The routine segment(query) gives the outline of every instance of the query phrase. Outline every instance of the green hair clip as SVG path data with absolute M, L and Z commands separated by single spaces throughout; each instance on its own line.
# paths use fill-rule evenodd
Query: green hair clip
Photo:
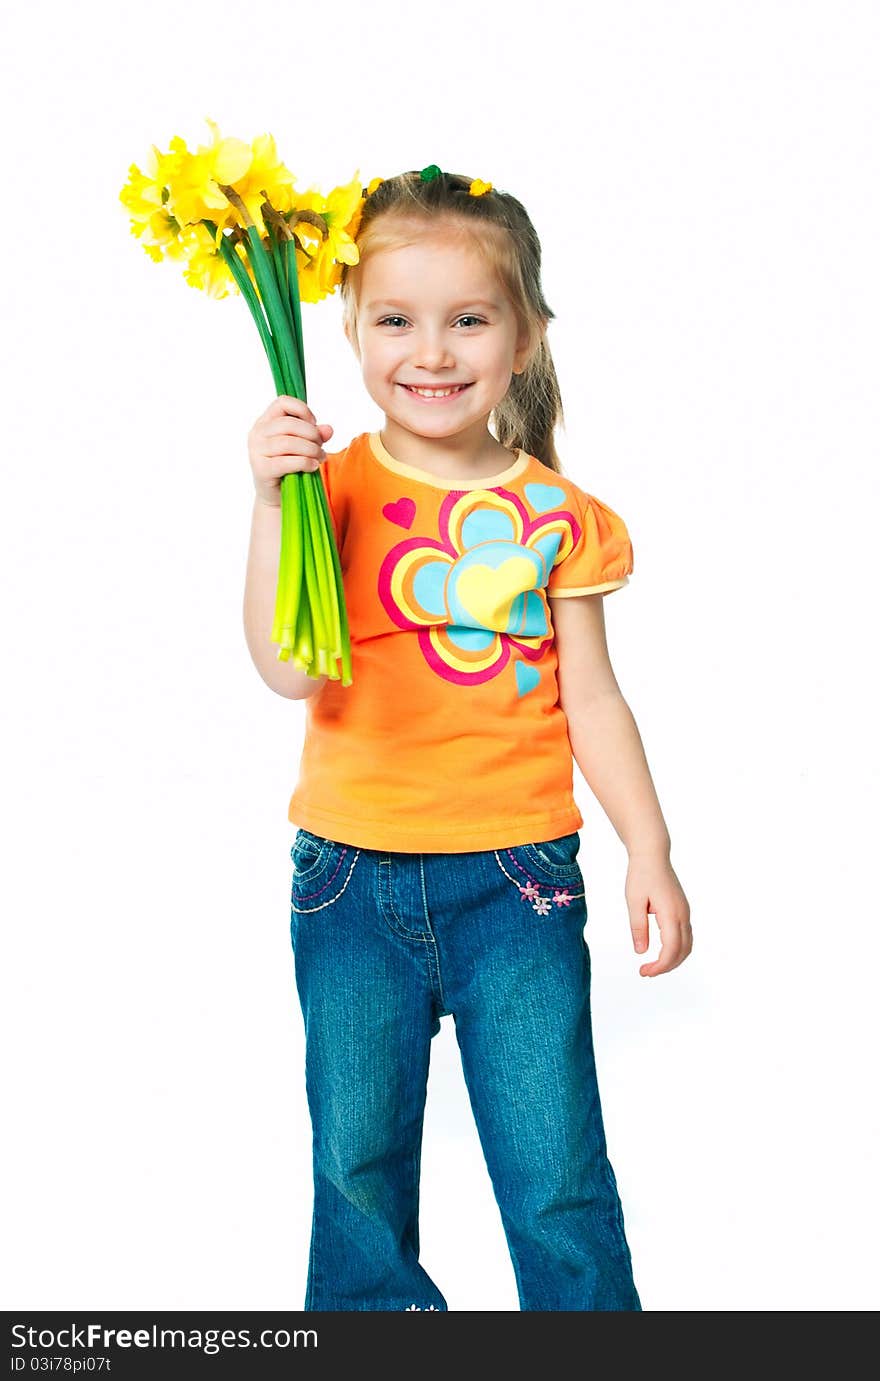
M 432 180 L 441 175 L 441 170 L 435 163 L 422 169 L 419 175 L 421 180 L 427 182 Z

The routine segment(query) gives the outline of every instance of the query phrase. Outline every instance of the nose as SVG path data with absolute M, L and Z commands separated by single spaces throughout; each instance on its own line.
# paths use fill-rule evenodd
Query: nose
M 455 357 L 447 342 L 440 333 L 423 332 L 413 341 L 412 356 L 413 364 L 432 371 L 438 370 L 442 367 L 454 365 Z

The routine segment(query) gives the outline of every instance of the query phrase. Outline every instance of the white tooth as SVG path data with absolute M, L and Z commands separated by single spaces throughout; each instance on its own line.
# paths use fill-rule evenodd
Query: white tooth
M 432 390 L 420 388 L 414 388 L 411 390 L 420 394 L 420 396 L 431 397 L 444 397 L 461 390 L 461 385 L 456 388 L 450 388 L 443 390 Z

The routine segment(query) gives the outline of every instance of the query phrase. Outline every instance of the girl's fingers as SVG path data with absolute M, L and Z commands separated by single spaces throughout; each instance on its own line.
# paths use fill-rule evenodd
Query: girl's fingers
M 305 401 L 288 395 L 279 395 L 273 402 L 267 410 L 268 414 L 278 413 L 302 417 L 314 421 L 314 415 Z
M 320 442 L 297 435 L 295 449 L 291 449 L 291 440 L 289 434 L 280 434 L 269 439 L 265 446 L 265 454 L 275 457 L 286 456 L 307 455 L 322 459 L 324 453 Z
M 303 419 L 286 415 L 266 424 L 263 433 L 266 437 L 277 436 L 301 436 L 308 439 L 314 439 L 320 435 L 320 429 Z
M 655 961 L 640 966 L 639 973 L 643 976 L 655 976 L 670 971 L 679 965 L 687 956 L 690 951 L 691 945 L 680 922 L 673 925 L 666 923 L 661 928 L 662 941 L 660 953 Z
M 315 442 L 320 446 L 328 439 L 335 429 L 329 424 L 317 424 L 315 417 L 308 405 L 301 400 L 287 395 L 281 395 L 275 399 L 253 430 L 264 441 L 268 438 L 279 436 L 294 436 Z
M 277 431 L 302 426 L 313 433 L 316 428 L 316 419 L 307 404 L 301 400 L 282 394 L 273 401 L 255 425 L 254 431 L 265 436 L 273 434 Z
M 276 418 L 266 424 L 262 430 L 262 435 L 264 439 L 279 437 L 287 438 L 294 437 L 322 445 L 328 438 L 333 429 L 328 425 L 317 426 L 307 419 L 303 419 L 289 415 L 285 415 Z
M 631 928 L 634 948 L 637 953 L 642 953 L 648 948 L 649 936 L 649 926 L 647 914 L 634 917 L 631 913 Z
M 668 945 L 663 945 L 659 956 L 655 961 L 640 966 L 639 972 L 641 976 L 656 976 L 669 971 L 677 965 L 678 960 L 674 958 L 671 949 Z

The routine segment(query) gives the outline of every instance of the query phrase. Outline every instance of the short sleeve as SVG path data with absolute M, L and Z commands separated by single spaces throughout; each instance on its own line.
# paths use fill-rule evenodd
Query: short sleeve
M 607 505 L 583 491 L 576 491 L 577 515 L 580 532 L 572 547 L 566 552 L 563 544 L 560 548 L 560 554 L 551 571 L 546 589 L 549 598 L 608 592 L 626 585 L 633 570 L 633 551 L 628 531 L 623 519 Z

